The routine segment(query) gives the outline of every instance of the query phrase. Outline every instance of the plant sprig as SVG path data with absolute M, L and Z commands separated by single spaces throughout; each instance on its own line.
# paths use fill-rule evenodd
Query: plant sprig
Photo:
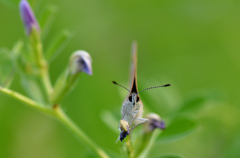
M 20 52 L 13 54 L 12 62 L 15 67 L 18 67 L 16 71 L 17 71 L 23 80 L 25 80 L 28 85 L 34 84 L 34 87 L 38 89 L 40 93 L 36 93 L 35 95 L 42 95 L 42 94 L 46 97 L 46 101 L 36 100 L 36 98 L 41 98 L 40 96 L 36 96 L 32 98 L 26 96 L 10 89 L 6 87 L 0 86 L 0 91 L 10 97 L 14 98 L 19 101 L 34 109 L 54 118 L 60 122 L 75 135 L 89 148 L 97 155 L 103 158 L 107 158 L 109 157 L 105 151 L 104 151 L 81 130 L 65 113 L 61 108 L 60 103 L 61 99 L 66 96 L 69 92 L 75 86 L 79 76 L 79 73 L 84 72 L 90 75 L 92 74 L 92 69 L 91 65 L 92 61 L 90 55 L 85 51 L 76 51 L 71 57 L 67 68 L 59 78 L 54 86 L 52 85 L 49 74 L 49 64 L 45 57 L 43 50 L 43 47 L 41 39 L 41 32 L 40 27 L 30 6 L 27 0 L 21 0 L 20 5 L 20 10 L 21 16 L 26 32 L 28 39 L 25 46 L 26 50 L 24 52 L 23 47 L 19 47 L 15 51 Z M 53 56 L 56 51 L 62 45 L 65 39 L 69 39 L 70 33 L 64 33 L 59 40 L 55 42 L 53 46 L 49 49 L 47 55 L 49 60 Z M 25 89 L 31 88 L 25 85 Z M 26 53 L 24 55 L 20 53 Z M 34 94 L 34 91 L 30 92 Z M 40 82 L 39 84 L 38 79 Z

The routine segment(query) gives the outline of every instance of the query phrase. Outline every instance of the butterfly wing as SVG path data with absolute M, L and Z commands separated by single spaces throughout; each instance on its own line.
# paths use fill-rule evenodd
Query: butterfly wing
M 132 47 L 132 60 L 131 71 L 130 78 L 131 90 L 129 91 L 133 92 L 138 93 L 137 84 L 137 43 L 135 42 L 133 42 Z
M 135 42 L 133 42 L 132 47 L 132 52 L 131 54 L 132 58 L 130 74 L 130 91 L 125 100 L 123 104 L 122 111 L 122 118 L 126 117 L 125 116 L 125 114 L 130 117 L 131 117 L 132 113 L 135 108 L 135 106 L 131 100 L 132 94 L 137 94 L 137 102 L 141 107 L 142 103 L 138 94 L 137 81 L 137 43 Z
M 132 58 L 130 73 L 130 91 L 125 100 L 125 101 L 128 100 L 129 97 L 133 92 L 138 93 L 137 82 L 137 43 L 135 42 L 133 42 L 132 47 L 132 52 L 131 54 Z

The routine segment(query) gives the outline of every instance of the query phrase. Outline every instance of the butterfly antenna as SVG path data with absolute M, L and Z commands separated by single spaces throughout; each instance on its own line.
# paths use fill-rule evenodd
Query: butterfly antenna
M 150 87 L 142 90 L 138 92 L 138 94 L 146 90 L 153 89 L 153 88 L 166 87 L 170 86 L 172 84 L 165 84 L 167 85 L 158 86 Z
M 130 92 L 130 90 L 123 86 L 114 81 L 112 81 L 112 83 L 117 85 L 125 89 Z

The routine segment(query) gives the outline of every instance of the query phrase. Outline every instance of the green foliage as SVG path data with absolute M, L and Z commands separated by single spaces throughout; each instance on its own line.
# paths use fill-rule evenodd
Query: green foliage
M 23 87 L 28 96 L 34 100 L 38 101 L 40 103 L 44 103 L 42 104 L 46 103 L 46 98 L 43 98 L 47 96 L 43 96 L 42 90 L 39 86 L 39 82 L 38 79 L 31 77 L 33 78 L 27 77 L 29 78 L 23 77 L 21 79 L 22 88 Z
M 41 35 L 42 39 L 45 39 L 48 33 L 49 32 L 54 20 L 56 16 L 57 10 L 59 10 L 55 7 L 57 6 L 50 5 L 42 9 L 41 14 L 40 12 L 39 20 L 38 20 L 40 25 L 42 29 L 42 33 L 41 31 L 42 37 Z
M 77 136 L 81 140 L 95 153 L 93 154 L 103 158 L 108 158 L 109 156 L 99 147 L 76 125 L 72 122 L 60 107 L 60 102 L 63 97 L 76 86 L 76 83 L 79 73 L 84 72 L 91 74 L 92 68 L 92 61 L 90 55 L 86 52 L 81 52 L 74 61 L 70 60 L 69 65 L 58 79 L 54 87 L 52 85 L 50 78 L 48 61 L 46 60 L 41 37 L 42 33 L 46 33 L 53 14 L 55 13 L 54 9 L 47 10 L 42 17 L 41 22 L 44 30 L 41 32 L 37 24 L 37 22 L 28 1 L 22 0 L 19 8 L 21 13 L 21 17 L 27 32 L 27 39 L 25 43 L 19 42 L 15 45 L 12 51 L 5 49 L 0 49 L 0 91 L 5 94 L 21 102 L 58 120 Z M 66 42 L 66 40 L 70 38 L 70 33 L 65 31 L 60 37 L 56 39 L 50 47 L 47 56 L 50 59 L 58 52 L 62 51 Z M 28 96 L 28 97 L 22 94 L 8 88 L 13 78 L 15 71 L 18 73 L 21 79 L 22 86 Z M 76 69 L 73 74 L 68 67 L 74 64 L 70 62 L 76 63 L 74 68 Z
M 112 113 L 114 112 L 107 111 L 103 111 L 101 114 L 101 118 L 104 123 L 114 132 L 118 134 L 119 132 L 118 128 L 115 127 L 118 127 L 119 121 L 116 117 L 117 116 Z
M 50 62 L 54 60 L 63 50 L 69 41 L 72 37 L 72 35 L 70 31 L 64 30 L 66 31 L 62 31 L 49 45 L 46 51 L 46 59 L 50 61 Z
M 189 98 L 184 101 L 180 107 L 180 112 L 195 113 L 202 109 L 204 107 L 202 106 L 208 105 L 208 103 L 214 102 L 222 100 L 218 92 L 209 92 L 211 91 L 197 94 L 190 96 L 189 97 Z
M 5 49 L 1 49 L 0 52 L 0 68 L 1 66 L 0 73 L 0 84 L 5 87 L 9 87 L 13 79 L 14 73 L 15 73 L 13 67 L 12 60 L 10 55 L 10 51 L 9 51 Z
M 159 157 L 155 157 L 158 158 L 184 158 L 184 156 L 175 154 L 169 154 L 167 155 L 161 156 Z
M 157 140 L 160 141 L 171 141 L 182 138 L 192 133 L 197 127 L 197 123 L 194 119 L 194 118 L 187 117 L 183 116 L 179 116 L 179 117 L 173 119 L 173 120 L 162 134 L 161 134 Z

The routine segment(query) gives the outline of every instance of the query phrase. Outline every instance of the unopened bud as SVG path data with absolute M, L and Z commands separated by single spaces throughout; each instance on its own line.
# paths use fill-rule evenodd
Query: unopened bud
M 145 117 L 149 120 L 148 122 L 144 124 L 144 129 L 146 132 L 150 132 L 157 128 L 164 130 L 165 128 L 165 123 L 158 114 L 152 113 L 149 114 Z
M 26 30 L 26 31 L 29 36 L 31 32 L 32 32 L 33 28 L 39 31 L 40 29 L 39 25 L 31 8 L 27 0 L 21 0 L 20 4 L 19 5 L 20 10 L 20 14 Z
M 92 75 L 92 61 L 91 57 L 86 51 L 80 50 L 75 52 L 74 52 L 71 57 L 70 59 L 70 63 L 69 68 L 70 72 L 72 75 L 76 74 L 80 72 L 84 72 L 90 75 Z

